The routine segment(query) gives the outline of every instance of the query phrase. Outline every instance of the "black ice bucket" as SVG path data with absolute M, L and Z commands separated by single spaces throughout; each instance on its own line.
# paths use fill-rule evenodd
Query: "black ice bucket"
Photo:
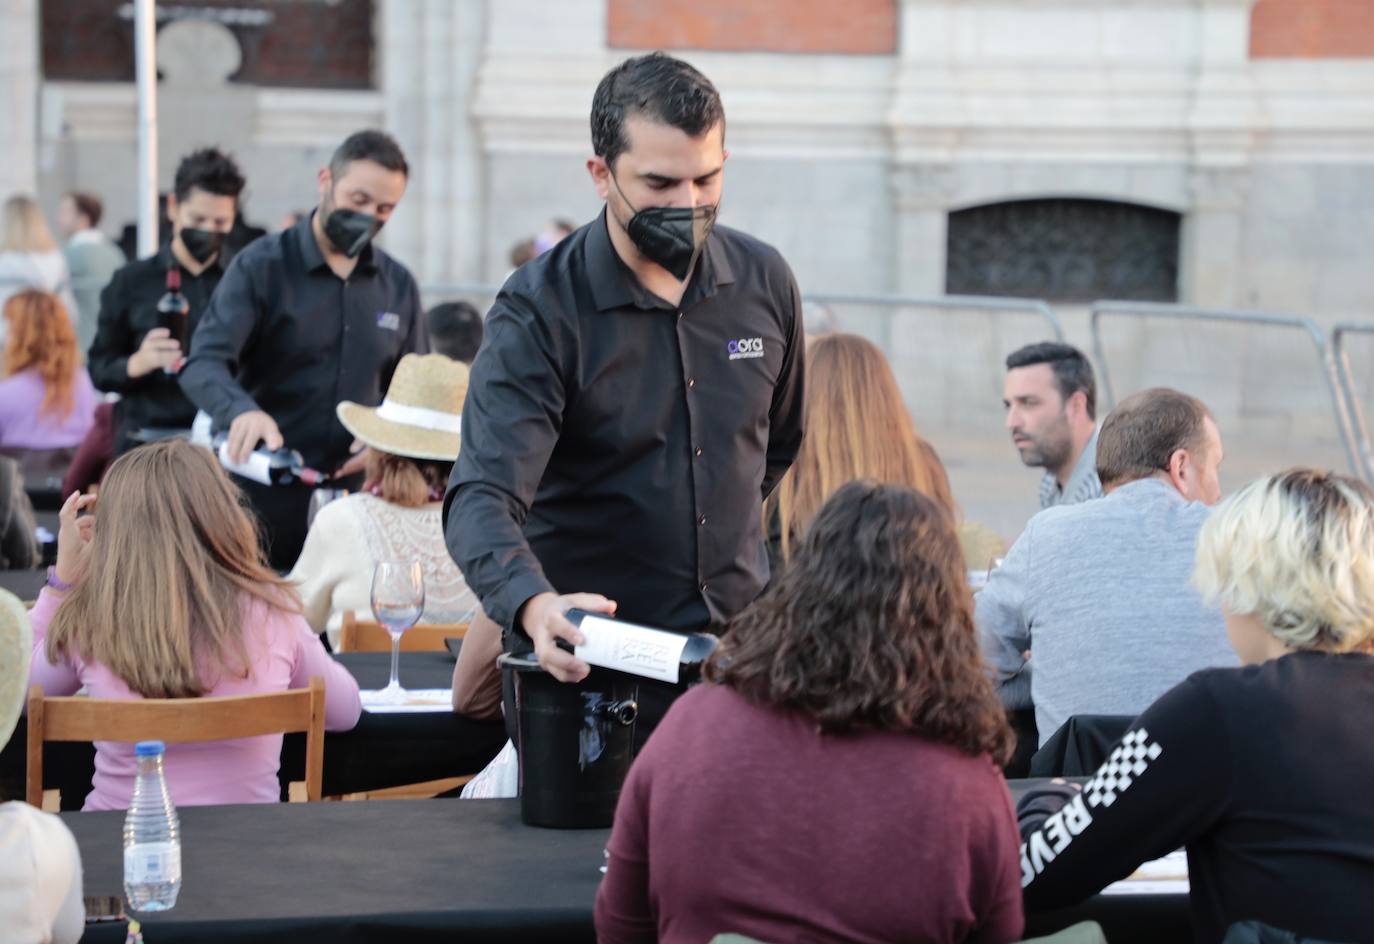
M 604 828 L 612 825 L 617 799 L 634 755 L 635 722 L 638 712 L 638 681 L 632 676 L 596 668 L 579 684 L 560 683 L 539 666 L 533 655 L 505 655 L 497 659 L 501 669 L 513 675 L 520 777 L 521 817 L 526 824 L 554 828 Z

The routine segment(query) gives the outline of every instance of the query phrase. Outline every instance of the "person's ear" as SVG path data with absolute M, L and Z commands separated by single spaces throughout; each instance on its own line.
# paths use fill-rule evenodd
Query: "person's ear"
M 167 193 L 165 212 L 168 222 L 175 223 L 178 206 L 177 199 L 174 192 Z
M 1190 498 L 1190 492 L 1196 472 L 1190 455 L 1186 449 L 1175 449 L 1169 458 L 1166 471 L 1173 486 L 1184 498 Z
M 598 195 L 603 200 L 609 199 L 610 185 L 610 170 L 605 158 L 595 155 L 587 159 L 586 166 Z
M 1087 415 L 1087 401 L 1085 392 L 1080 390 L 1075 390 L 1068 399 L 1067 405 L 1070 418 L 1074 420 L 1085 419 Z
M 317 174 L 317 189 L 320 200 L 322 203 L 332 187 L 332 175 L 328 167 L 325 166 L 320 168 Z

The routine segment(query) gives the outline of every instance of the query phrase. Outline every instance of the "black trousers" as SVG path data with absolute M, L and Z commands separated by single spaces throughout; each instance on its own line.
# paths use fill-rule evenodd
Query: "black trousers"
M 285 486 L 267 486 L 231 473 L 231 478 L 247 498 L 258 520 L 260 538 L 271 568 L 285 574 L 294 566 L 305 541 L 310 502 L 313 488 L 300 484 Z

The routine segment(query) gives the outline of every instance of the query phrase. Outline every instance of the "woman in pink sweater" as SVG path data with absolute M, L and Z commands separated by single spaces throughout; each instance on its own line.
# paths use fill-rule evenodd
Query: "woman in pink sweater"
M 997 765 L 1010 754 L 1011 738 L 1003 710 L 984 669 L 973 626 L 962 552 L 948 511 L 906 486 L 854 482 L 840 487 L 819 510 L 787 568 L 758 601 L 736 618 L 707 668 L 708 680 L 675 702 L 632 766 L 618 803 L 594 919 L 600 944 L 701 944 L 726 931 L 765 941 L 1005 944 L 1019 939 L 1023 927 L 1019 838 L 1007 788 Z
M 325 650 L 302 616 L 293 589 L 262 562 L 255 529 L 236 491 L 209 451 L 177 439 L 151 444 L 129 452 L 111 466 L 99 496 L 100 515 L 77 516 L 97 499 L 73 494 L 62 508 L 57 563 L 31 614 L 35 643 L 31 663 L 31 682 L 42 685 L 47 695 L 70 695 L 84 687 L 92 697 L 104 699 L 187 698 L 259 694 L 306 687 L 311 676 L 322 676 L 326 690 L 325 728 L 334 731 L 352 729 L 361 713 L 357 682 Z M 278 735 L 226 741 L 168 745 L 165 768 L 173 801 L 181 805 L 274 802 L 280 797 L 277 776 L 282 737 Z M 126 809 L 136 773 L 133 744 L 98 742 L 93 789 L 83 808 L 90 810 Z

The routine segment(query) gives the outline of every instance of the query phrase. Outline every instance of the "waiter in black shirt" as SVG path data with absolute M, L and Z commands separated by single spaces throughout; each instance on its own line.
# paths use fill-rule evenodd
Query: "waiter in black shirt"
M 379 403 L 399 359 L 409 352 L 427 353 L 428 343 L 417 286 L 409 270 L 371 243 L 404 194 L 409 169 L 397 143 L 382 131 L 359 131 L 345 140 L 318 175 L 319 209 L 290 229 L 259 238 L 235 256 L 194 335 L 188 360 L 180 375 L 182 388 L 194 403 L 210 415 L 215 431 L 227 430 L 229 459 L 240 463 L 262 442 L 270 451 L 285 447 L 299 451 L 306 466 L 345 480 L 363 471 L 364 454 L 351 454 L 352 438 L 336 418 L 335 406 L 345 400 L 371 405 Z M 307 485 L 267 486 L 236 477 L 262 518 L 267 531 L 270 563 L 280 571 L 291 568 L 304 542 L 311 489 Z
M 722 189 L 724 116 L 717 90 L 704 76 L 681 60 L 658 53 L 628 60 L 608 73 L 595 91 L 591 119 L 593 155 L 586 164 L 605 207 L 601 215 L 510 276 L 491 310 L 463 412 L 462 448 L 446 498 L 446 539 L 452 555 L 494 621 L 529 635 L 541 665 L 564 682 L 583 678 L 590 667 L 555 645 L 555 637 L 577 644 L 581 636 L 562 615 L 573 605 L 680 632 L 718 628 L 755 598 L 769 577 L 761 527 L 761 503 L 793 461 L 802 438 L 803 338 L 798 291 L 788 266 L 774 249 L 740 232 L 713 225 Z
M 181 344 L 161 322 L 156 306 L 167 290 L 168 270 L 179 269 L 180 290 L 189 303 L 188 339 L 197 325 L 222 274 L 223 243 L 232 226 L 245 181 L 234 161 L 213 147 L 192 152 L 179 163 L 166 211 L 172 226 L 172 239 L 154 255 L 119 268 L 102 292 L 97 331 L 88 355 L 88 370 L 97 388 L 123 395 L 115 410 L 114 456 L 118 456 L 143 441 L 190 428 L 197 410 L 179 388 L 174 371 L 185 355 Z

